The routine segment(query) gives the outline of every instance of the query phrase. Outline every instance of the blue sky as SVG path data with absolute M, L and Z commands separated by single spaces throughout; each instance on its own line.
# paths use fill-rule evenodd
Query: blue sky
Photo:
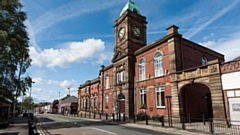
M 114 22 L 118 17 L 127 0 L 20 0 L 24 6 L 23 10 L 28 13 L 28 19 L 25 23 L 30 39 L 30 53 L 32 60 L 32 65 L 27 72 L 33 79 L 34 83 L 32 89 L 32 96 L 35 102 L 51 102 L 55 99 L 59 98 L 60 91 L 60 98 L 66 96 L 69 92 L 68 88 L 70 88 L 70 94 L 77 96 L 77 90 L 80 84 L 83 84 L 87 80 L 95 79 L 99 73 L 100 65 L 109 65 L 113 56 L 114 38 Z M 209 48 L 220 52 L 225 55 L 225 60 L 228 61 L 240 55 L 240 47 L 237 46 L 240 42 L 240 21 L 239 17 L 240 9 L 240 0 L 231 0 L 227 1 L 221 0 L 133 0 L 139 8 L 142 15 L 146 16 L 148 22 L 147 27 L 147 42 L 150 43 L 165 35 L 166 33 L 166 28 L 174 24 L 179 27 L 179 32 L 186 38 Z

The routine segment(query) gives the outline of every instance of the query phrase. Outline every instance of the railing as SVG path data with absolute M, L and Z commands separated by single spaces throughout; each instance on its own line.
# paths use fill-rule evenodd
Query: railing
M 197 118 L 173 117 L 164 116 L 154 117 L 150 117 L 147 115 L 141 115 L 141 118 L 140 116 L 136 116 L 137 118 L 132 122 L 139 124 L 143 124 L 157 126 L 167 128 L 175 128 L 183 130 L 187 130 L 193 132 L 208 133 L 213 134 L 230 135 L 228 134 L 235 135 L 240 135 L 240 125 L 233 124 L 229 124 L 227 120 L 225 119 L 214 119 L 210 118 L 208 119 L 203 118 L 201 119 Z M 231 121 L 231 123 L 240 123 L 240 121 Z
M 85 118 L 96 119 L 100 119 L 105 121 L 126 122 L 130 122 L 143 125 L 150 125 L 165 128 L 176 128 L 180 130 L 186 130 L 192 132 L 205 133 L 209 134 L 234 135 L 240 135 L 240 124 L 239 126 L 240 121 L 231 121 L 230 123 L 225 119 L 219 119 L 213 118 L 215 119 L 209 118 L 204 118 L 204 116 L 201 118 L 190 118 L 190 116 L 186 117 L 159 116 L 155 117 L 151 117 L 147 114 L 143 115 L 136 115 L 131 119 L 126 119 L 125 114 L 121 114 L 121 117 L 119 114 L 115 113 L 108 113 L 80 111 L 78 114 L 73 114 L 70 116 L 75 117 Z

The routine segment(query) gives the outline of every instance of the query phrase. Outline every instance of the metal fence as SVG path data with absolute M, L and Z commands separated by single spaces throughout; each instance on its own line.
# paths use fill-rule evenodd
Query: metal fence
M 90 112 L 81 112 L 78 114 L 74 114 L 71 116 L 76 117 L 95 119 L 99 119 L 107 121 L 126 122 L 130 122 L 143 125 L 150 125 L 157 126 L 165 128 L 176 128 L 180 130 L 186 130 L 192 132 L 204 133 L 222 135 L 240 135 L 240 125 L 236 125 L 240 123 L 240 121 L 230 121 L 230 122 L 225 119 L 221 119 L 211 118 L 207 119 L 203 116 L 202 118 L 198 118 L 182 117 L 162 116 L 157 116 L 155 117 L 147 115 L 137 115 L 132 119 L 127 119 L 124 114 L 119 115 L 119 114 L 108 113 Z
M 211 119 L 213 118 L 206 119 L 203 117 L 204 118 L 199 118 L 173 117 L 168 116 L 152 117 L 151 117 L 147 115 L 143 116 L 136 116 L 136 118 L 133 123 L 151 125 L 164 127 L 165 128 L 175 128 L 183 130 L 187 130 L 193 132 L 208 133 L 212 134 L 231 135 L 240 135 L 240 125 L 234 124 L 236 123 L 240 123 L 240 121 L 231 121 L 230 123 L 225 119 Z

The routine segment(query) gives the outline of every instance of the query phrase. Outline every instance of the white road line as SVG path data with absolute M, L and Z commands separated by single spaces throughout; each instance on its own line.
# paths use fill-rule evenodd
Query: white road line
M 100 131 L 105 132 L 112 135 L 116 135 L 116 133 L 115 133 L 101 129 L 100 129 L 93 127 L 92 128 L 92 129 Z

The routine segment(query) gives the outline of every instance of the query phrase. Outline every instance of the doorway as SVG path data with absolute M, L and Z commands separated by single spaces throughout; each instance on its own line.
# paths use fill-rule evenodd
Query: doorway
M 210 91 L 208 87 L 206 85 L 198 83 L 193 83 L 195 84 L 189 84 L 182 88 L 182 98 L 183 116 L 189 120 L 194 121 L 198 121 L 203 119 L 203 118 L 207 119 L 209 118 L 213 118 L 212 100 Z

